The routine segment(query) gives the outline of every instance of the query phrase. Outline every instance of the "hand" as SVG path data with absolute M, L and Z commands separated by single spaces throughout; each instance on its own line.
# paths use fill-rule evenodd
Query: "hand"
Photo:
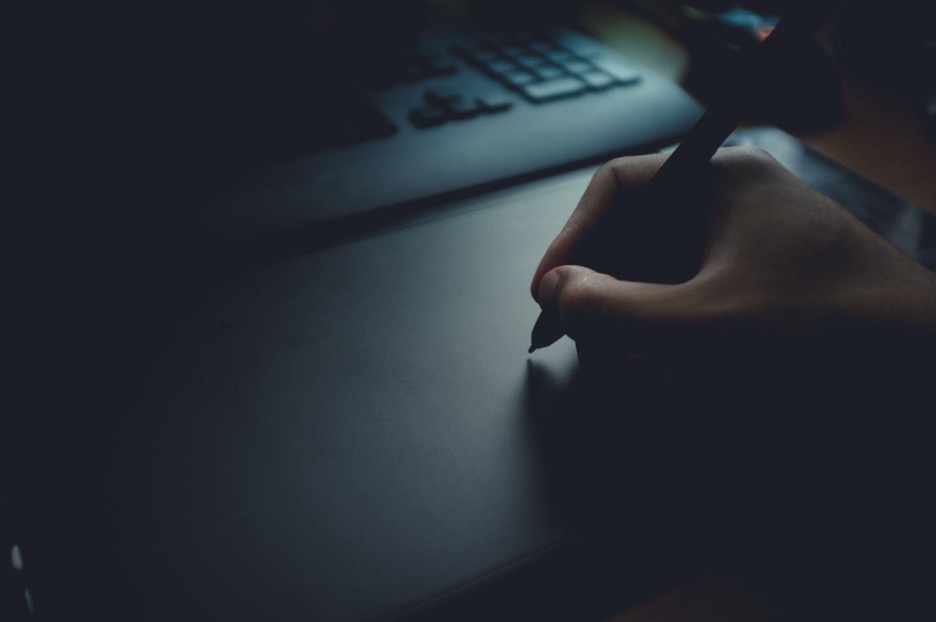
M 756 148 L 722 148 L 712 160 L 708 190 L 682 195 L 687 209 L 711 210 L 704 236 L 704 252 L 698 274 L 683 283 L 671 284 L 622 280 L 586 265 L 571 265 L 580 257 L 593 256 L 594 233 L 607 224 L 609 213 L 627 210 L 664 160 L 662 155 L 627 157 L 609 162 L 597 172 L 568 222 L 546 252 L 533 277 L 530 290 L 545 312 L 554 316 L 559 330 L 576 341 L 580 351 L 597 348 L 672 360 L 758 349 L 845 342 L 859 345 L 865 340 L 886 341 L 900 335 L 936 339 L 936 275 L 882 239 L 840 206 L 796 178 L 766 153 Z M 666 241 L 663 231 L 640 231 L 639 236 Z M 609 239 L 629 231 L 610 231 Z
M 932 399 L 932 363 L 936 348 L 936 277 L 855 219 L 844 209 L 797 179 L 761 150 L 744 148 L 719 150 L 703 183 L 684 193 L 675 208 L 707 212 L 698 233 L 705 243 L 697 273 L 676 284 L 629 281 L 572 262 L 597 257 L 609 268 L 615 240 L 632 233 L 612 214 L 642 207 L 640 192 L 663 162 L 662 155 L 614 159 L 598 171 L 570 219 L 544 255 L 530 287 L 546 314 L 553 314 L 561 331 L 576 340 L 586 381 L 572 403 L 575 423 L 587 431 L 587 456 L 599 466 L 588 473 L 621 473 L 629 518 L 649 511 L 648 525 L 665 530 L 667 540 L 678 538 L 683 551 L 702 542 L 704 559 L 725 559 L 737 552 L 749 573 L 767 559 L 769 571 L 807 566 L 827 576 L 868 578 L 875 567 L 898 567 L 904 563 L 889 556 L 913 549 L 893 545 L 893 535 L 916 543 L 933 518 L 919 495 L 932 471 L 929 428 Z M 808 571 L 780 574 L 785 590 L 814 581 Z M 882 546 L 864 536 L 889 523 Z M 665 231 L 639 231 L 636 236 L 666 243 Z M 861 559 L 848 557 L 857 538 L 862 541 Z

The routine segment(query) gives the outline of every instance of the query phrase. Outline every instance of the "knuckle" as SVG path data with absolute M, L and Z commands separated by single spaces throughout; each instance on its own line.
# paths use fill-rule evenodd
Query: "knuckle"
M 753 161 L 766 163 L 775 161 L 773 157 L 767 150 L 760 146 L 756 145 L 744 145 L 737 148 L 740 154 L 745 158 Z
M 607 180 L 615 184 L 618 184 L 618 171 L 623 169 L 627 164 L 625 158 L 615 158 L 602 164 L 592 177 L 593 183 L 600 183 Z
M 601 176 L 605 175 L 612 174 L 614 169 L 619 166 L 623 165 L 625 159 L 621 158 L 614 158 L 603 163 L 596 172 L 595 176 Z
M 616 184 L 618 188 L 625 189 L 645 184 L 657 171 L 668 156 L 663 153 L 654 153 L 650 154 L 636 155 L 618 157 L 604 163 L 599 169 L 595 176 L 605 176 Z
M 720 149 L 713 160 L 714 165 L 726 172 L 745 175 L 752 175 L 761 174 L 774 170 L 780 166 L 776 159 L 762 147 L 755 145 L 746 145 L 742 146 L 732 147 Z

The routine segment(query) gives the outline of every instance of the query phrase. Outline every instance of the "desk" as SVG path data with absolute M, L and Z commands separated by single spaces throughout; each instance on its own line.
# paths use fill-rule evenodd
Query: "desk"
M 904 127 L 908 134 L 897 134 L 897 128 L 891 129 L 889 124 L 904 126 L 907 117 L 887 114 L 895 104 L 889 100 L 868 99 L 857 88 L 848 92 L 846 123 L 832 131 L 802 138 L 809 144 L 923 207 L 935 212 L 933 180 L 929 176 L 936 158 L 932 144 L 920 140 L 920 133 Z M 617 622 L 671 622 L 713 619 L 742 622 L 766 619 L 767 605 L 742 588 L 731 584 L 699 580 L 618 615 Z M 633 56 L 653 65 L 653 49 L 660 49 L 660 66 L 679 67 L 672 62 L 686 57 L 677 44 L 645 23 L 623 20 L 620 26 L 642 34 L 651 42 L 660 44 L 659 48 L 648 46 L 634 51 Z M 262 486 L 257 485 L 259 501 L 256 505 L 242 506 L 236 520 L 248 523 L 256 522 L 259 516 L 270 512 L 270 506 Z M 239 446 L 219 443 L 207 434 L 199 421 L 193 421 L 184 431 L 197 440 L 204 438 L 211 449 L 221 455 Z M 225 490 L 205 489 L 205 494 L 194 484 L 185 491 L 200 503 L 210 492 L 225 502 Z M 589 16 L 604 16 L 595 23 L 609 29 L 616 26 L 611 14 L 602 14 L 596 9 Z M 282 340 L 283 351 L 301 345 L 301 340 L 288 333 Z M 863 150 L 852 149 L 852 145 L 862 144 L 869 137 L 879 140 L 878 147 L 873 143 Z M 618 46 L 610 31 L 595 32 L 601 39 Z M 504 347 L 519 353 L 524 352 L 526 341 L 517 344 L 506 343 Z M 175 551 L 164 554 L 167 568 L 176 562 Z M 522 293 L 523 282 L 518 287 L 511 283 L 505 291 Z M 516 324 L 526 330 L 531 318 L 521 318 Z M 865 118 L 876 118 L 882 116 L 880 126 L 872 126 Z M 211 524 L 214 534 L 231 524 Z M 243 337 L 249 346 L 257 337 L 252 333 Z M 271 580 L 268 590 L 275 593 L 280 586 Z M 266 532 L 268 540 L 277 541 L 277 532 Z M 627 47 L 642 39 L 630 39 L 618 47 Z M 236 405 L 239 394 L 232 392 L 230 401 Z M 458 344 L 445 343 L 445 347 L 458 351 Z M 893 142 L 890 137 L 898 135 L 910 137 Z M 511 330 L 510 334 L 525 338 L 525 333 Z M 223 333 L 216 332 L 208 336 L 212 339 L 222 337 Z M 230 330 L 231 325 L 222 325 L 220 331 Z M 183 562 L 190 558 L 181 554 L 178 559 Z M 290 439 L 285 432 L 277 440 Z M 139 461 L 152 458 L 147 453 Z M 362 332 L 360 338 L 364 344 L 366 335 Z M 282 382 L 277 376 L 271 382 Z M 521 279 L 529 278 L 525 271 Z

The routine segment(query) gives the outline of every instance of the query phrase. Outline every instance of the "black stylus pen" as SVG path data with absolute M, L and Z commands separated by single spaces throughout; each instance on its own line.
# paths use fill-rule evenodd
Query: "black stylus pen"
M 643 190 L 643 197 L 653 199 L 656 222 L 667 220 L 681 231 L 692 231 L 691 223 L 680 222 L 690 214 L 659 213 L 674 210 L 673 201 L 666 202 L 667 190 L 681 188 L 694 181 L 696 175 L 703 170 L 717 150 L 742 121 L 762 81 L 770 78 L 764 72 L 789 49 L 812 37 L 814 33 L 830 16 L 839 0 L 831 0 L 807 2 L 803 0 L 783 17 L 771 33 L 747 60 L 732 92 L 725 93 L 706 111 L 689 134 L 667 158 L 661 167 Z M 532 332 L 529 352 L 551 345 L 564 334 L 557 318 L 553 313 L 544 311 L 538 318 Z M 661 240 L 648 260 L 663 259 L 667 250 L 679 245 L 670 236 L 669 245 Z M 671 271 L 662 281 L 677 282 L 691 278 L 699 266 L 683 267 L 693 272 L 680 275 Z M 676 235 L 677 242 L 686 240 Z

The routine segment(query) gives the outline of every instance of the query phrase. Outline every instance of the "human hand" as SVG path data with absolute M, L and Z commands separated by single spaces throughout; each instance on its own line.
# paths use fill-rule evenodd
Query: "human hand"
M 705 191 L 681 194 L 687 212 L 708 210 L 707 225 L 698 234 L 705 244 L 699 272 L 684 282 L 672 284 L 621 280 L 578 258 L 595 256 L 593 245 L 632 233 L 619 228 L 597 243 L 595 233 L 608 225 L 609 214 L 633 208 L 641 189 L 652 177 L 666 156 L 656 155 L 621 158 L 608 163 L 597 172 L 579 204 L 537 267 L 530 287 L 534 298 L 554 318 L 555 334 L 540 336 L 539 348 L 566 334 L 577 342 L 581 358 L 585 348 L 677 360 L 737 351 L 846 341 L 853 344 L 867 339 L 886 340 L 898 335 L 936 337 L 936 275 L 882 239 L 840 206 L 796 178 L 766 153 L 753 147 L 721 149 L 712 160 Z M 639 237 L 665 241 L 668 232 L 641 231 Z
M 575 339 L 584 373 L 570 404 L 576 430 L 583 429 L 587 475 L 574 480 L 584 488 L 599 474 L 614 473 L 612 484 L 601 487 L 601 498 L 624 499 L 626 521 L 647 516 L 647 533 L 659 529 L 684 552 L 701 545 L 700 560 L 730 560 L 736 553 L 749 573 L 767 559 L 769 571 L 801 566 L 805 558 L 826 577 L 832 563 L 841 576 L 869 577 L 868 550 L 893 552 L 893 532 L 916 543 L 930 513 L 917 501 L 931 471 L 928 428 L 932 401 L 932 364 L 936 340 L 936 276 L 868 229 L 842 207 L 799 180 L 765 153 L 752 148 L 732 148 L 718 151 L 703 182 L 667 198 L 683 201 L 665 211 L 703 213 L 697 232 L 703 248 L 697 271 L 678 283 L 639 282 L 592 269 L 599 264 L 618 274 L 641 266 L 614 266 L 615 239 L 667 241 L 674 226 L 632 234 L 615 214 L 643 207 L 641 192 L 665 158 L 657 155 L 624 158 L 607 163 L 595 176 L 576 209 L 539 264 L 530 291 L 561 332 Z M 841 552 L 893 517 L 895 521 L 880 549 L 870 543 L 854 561 Z M 783 587 L 812 584 L 810 575 L 783 573 Z

